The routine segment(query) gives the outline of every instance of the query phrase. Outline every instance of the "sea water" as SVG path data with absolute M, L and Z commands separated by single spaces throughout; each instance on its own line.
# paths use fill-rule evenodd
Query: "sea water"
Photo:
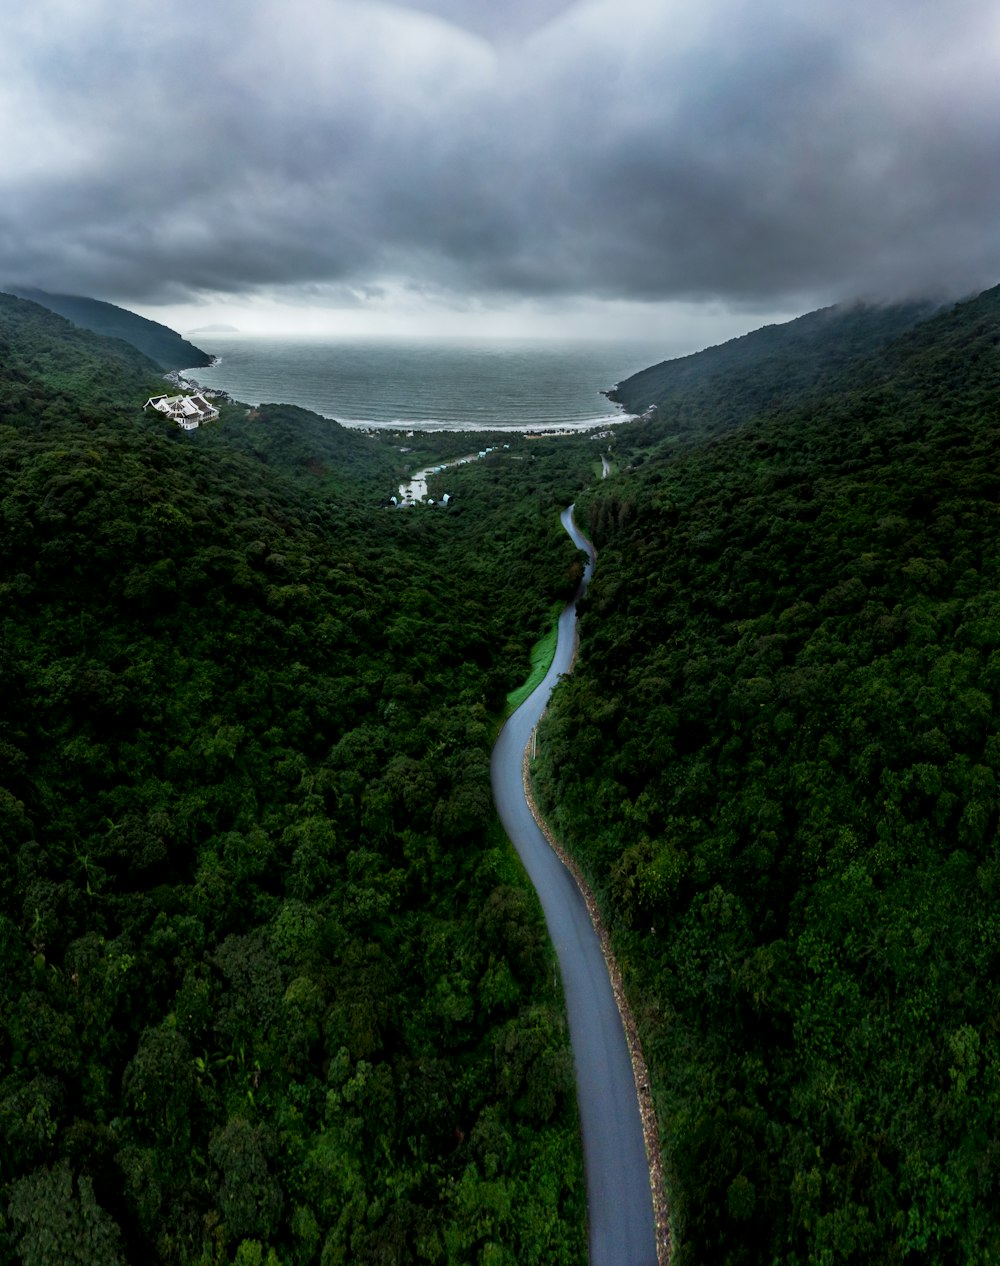
M 214 366 L 189 370 L 187 375 L 206 388 L 219 388 L 245 403 L 278 402 L 299 405 L 350 426 L 462 430 L 530 430 L 581 429 L 622 419 L 622 412 L 601 394 L 629 375 L 664 358 L 661 344 L 635 341 L 525 340 L 382 340 L 356 339 L 296 341 L 226 334 L 201 337 L 199 343 L 219 360 Z

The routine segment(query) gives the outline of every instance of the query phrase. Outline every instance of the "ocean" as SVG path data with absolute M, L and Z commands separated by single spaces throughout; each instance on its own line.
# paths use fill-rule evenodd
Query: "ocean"
M 633 373 L 665 358 L 662 346 L 651 342 L 540 340 L 284 340 L 226 334 L 200 337 L 199 345 L 220 359 L 213 367 L 192 369 L 185 375 L 207 388 L 218 388 L 247 403 L 276 402 L 295 404 L 354 427 L 404 427 L 408 429 L 493 430 L 581 429 L 621 419 L 623 413 L 599 394 Z

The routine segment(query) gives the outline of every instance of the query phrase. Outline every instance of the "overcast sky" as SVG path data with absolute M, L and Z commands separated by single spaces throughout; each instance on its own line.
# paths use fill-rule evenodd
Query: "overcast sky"
M 108 298 L 185 329 L 223 321 L 245 329 L 271 328 L 641 334 L 697 344 L 840 299 L 942 288 L 962 294 L 1000 281 L 1000 7 L 992 0 L 456 0 L 197 0 L 36 0 L 3 6 L 0 35 L 0 281 Z

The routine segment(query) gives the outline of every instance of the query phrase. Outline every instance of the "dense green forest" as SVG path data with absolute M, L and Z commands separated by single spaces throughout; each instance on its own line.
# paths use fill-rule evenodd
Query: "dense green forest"
M 384 503 L 408 470 L 465 453 L 463 436 L 369 437 L 286 405 L 224 406 L 220 421 L 188 435 L 139 408 L 159 383 L 154 362 L 25 302 L 0 295 L 0 965 L 0 1261 L 272 1266 L 359 1262 L 575 1263 L 585 1259 L 585 1201 L 563 1008 L 537 904 L 491 813 L 487 759 L 507 693 L 528 673 L 529 652 L 580 575 L 580 559 L 558 527 L 558 510 L 573 498 L 601 553 L 581 615 L 581 656 L 543 723 L 534 775 L 538 796 L 600 898 L 639 1024 L 661 1127 L 679 1263 L 924 1266 L 1000 1260 L 1000 992 L 998 808 L 1000 653 L 1000 289 L 931 316 L 921 306 L 826 313 L 672 364 L 656 416 L 616 431 L 614 476 L 602 483 L 593 440 L 522 440 L 440 478 L 452 504 L 397 513 Z
M 419 455 L 287 406 L 225 407 L 220 421 L 188 435 L 140 406 L 159 383 L 151 361 L 24 301 L 0 295 L 0 964 L 0 1261 L 40 1264 L 144 1262 L 288 1266 L 310 1263 L 579 1263 L 585 1256 L 585 1206 L 571 1061 L 553 957 L 533 893 L 492 815 L 487 758 L 507 692 L 528 672 L 530 650 L 579 576 L 579 559 L 558 525 L 558 510 L 593 477 L 593 444 L 522 440 L 457 475 L 450 507 L 399 512 L 380 507 L 397 478 L 419 456 L 454 457 L 460 437 L 424 438 Z
M 772 413 L 755 405 L 741 427 L 705 444 L 656 448 L 654 424 L 618 433 L 619 464 L 638 466 L 601 484 L 577 506 L 600 551 L 595 579 L 582 609 L 581 656 L 542 725 L 534 779 L 544 804 L 601 898 L 637 1016 L 652 1077 L 673 1202 L 678 1263 L 847 1263 L 915 1266 L 1000 1261 L 1000 854 L 997 843 L 1000 760 L 1000 289 L 931 318 Z M 725 431 L 733 421 L 723 408 L 697 420 L 705 433 Z
M 166 326 L 106 302 L 81 296 L 49 293 L 37 288 L 12 288 L 12 293 L 31 301 L 65 318 L 77 326 L 95 333 L 126 342 L 148 357 L 163 370 L 175 370 L 205 366 L 211 363 L 211 356 Z
M 815 311 L 786 323 L 767 326 L 718 346 L 652 366 L 622 381 L 608 395 L 632 413 L 655 415 L 632 429 L 632 444 L 641 439 L 661 444 L 687 440 L 703 441 L 707 436 L 733 429 L 760 414 L 801 407 L 805 396 L 821 397 L 836 385 L 836 378 L 861 357 L 868 357 L 932 314 L 936 305 L 928 301 L 891 304 L 847 304 Z

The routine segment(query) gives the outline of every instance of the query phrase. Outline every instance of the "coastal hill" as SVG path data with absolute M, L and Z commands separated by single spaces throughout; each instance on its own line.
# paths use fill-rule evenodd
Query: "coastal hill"
M 1000 551 L 997 546 L 1000 412 L 1000 287 L 923 321 L 841 372 L 833 389 L 807 392 L 709 442 L 647 452 L 641 467 L 603 482 L 576 504 L 600 554 L 582 614 L 579 659 L 539 732 L 535 789 L 599 895 L 639 1022 L 664 1141 L 678 1235 L 677 1265 L 839 1262 L 869 1266 L 995 1260 L 1000 1252 L 1000 1064 L 996 1036 L 1000 1006 L 998 811 L 1000 807 Z M 760 340 L 762 396 L 773 389 L 765 338 Z M 630 464 L 630 429 L 615 439 L 621 466 Z M 741 374 L 755 383 L 745 341 Z
M 503 708 L 581 570 L 557 514 L 571 500 L 599 550 L 573 674 L 557 686 L 532 767 L 536 796 L 597 895 L 643 1041 L 673 1207 L 674 1265 L 892 1266 L 1000 1260 L 1000 922 L 1000 552 L 999 548 L 1000 288 L 931 314 L 856 309 L 795 322 L 700 360 L 682 412 L 614 429 L 612 475 L 601 481 L 595 442 L 579 436 L 525 440 L 448 473 L 455 504 L 423 513 L 378 508 L 402 461 L 398 437 L 355 434 L 297 408 L 225 405 L 220 423 L 188 434 L 140 412 L 153 362 L 22 300 L 0 296 L 0 567 L 4 600 L 0 647 L 0 1256 L 4 1260 L 194 1263 L 487 1261 L 572 1266 L 585 1258 L 586 1215 L 571 1062 L 557 975 L 537 903 L 492 814 L 487 759 Z M 462 437 L 423 435 L 405 458 L 423 466 L 455 454 Z
M 165 371 L 206 366 L 211 363 L 211 356 L 168 327 L 106 302 L 80 296 L 48 293 L 38 289 L 22 287 L 6 287 L 8 292 L 32 301 L 62 316 L 80 327 L 108 337 L 121 339 L 140 350 Z
M 109 408 L 125 411 L 134 409 L 151 393 L 163 388 L 159 364 L 124 340 L 107 338 L 81 327 L 33 301 L 0 292 L 0 337 L 4 353 L 0 359 L 0 400 L 6 414 L 20 401 L 27 416 L 42 420 L 41 400 L 49 407 L 58 398 L 70 409 Z
M 801 403 L 804 395 L 822 393 L 825 384 L 860 357 L 869 357 L 909 328 L 933 314 L 939 305 L 929 301 L 876 305 L 858 303 L 825 308 L 782 324 L 770 325 L 691 355 L 662 362 L 622 380 L 607 397 L 637 416 L 655 408 L 654 425 L 644 427 L 645 435 L 697 440 L 735 428 L 754 416 Z
M 400 458 L 391 439 L 350 433 L 305 411 L 227 406 L 220 423 L 188 434 L 140 409 L 159 368 L 121 340 L 106 340 L 24 300 L 0 295 L 0 589 L 0 1138 L 0 1260 L 42 1263 L 408 1262 L 490 1260 L 573 1266 L 586 1257 L 586 1214 L 571 1058 L 555 964 L 535 897 L 491 816 L 488 752 L 496 720 L 579 566 L 556 513 L 591 477 L 588 445 L 513 441 L 503 472 L 486 461 L 465 472 L 465 507 L 396 513 L 377 503 Z M 312 460 L 320 429 L 328 465 Z

